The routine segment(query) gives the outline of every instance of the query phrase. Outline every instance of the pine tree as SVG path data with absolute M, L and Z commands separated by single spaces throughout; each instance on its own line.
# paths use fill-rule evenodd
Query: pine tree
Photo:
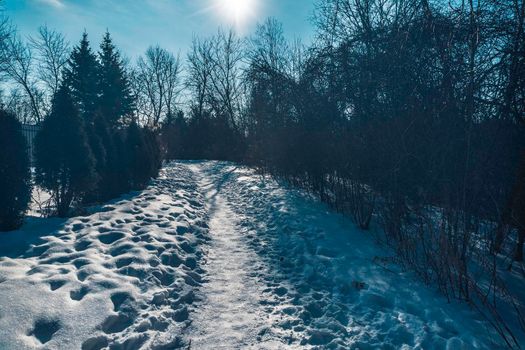
M 29 167 L 29 159 L 26 140 L 22 132 L 21 125 L 18 121 L 15 116 L 0 108 L 0 231 L 12 230 L 18 228 L 22 223 L 25 211 L 27 210 L 30 198 L 31 186 L 31 179 Z
M 81 201 L 86 193 L 94 187 L 97 178 L 94 167 L 95 163 L 88 141 L 83 122 L 67 86 L 62 86 L 54 97 L 51 114 L 44 120 L 40 131 L 35 138 L 36 182 L 41 186 L 51 192 L 52 196 L 57 208 L 57 214 L 61 217 L 67 216 L 71 204 L 75 201 Z
M 98 136 L 105 150 L 105 162 L 104 167 L 99 170 L 100 179 L 97 190 L 98 196 L 98 200 L 103 201 L 116 197 L 127 190 L 125 168 L 119 159 L 120 158 L 118 145 L 120 137 L 118 133 L 114 131 L 110 128 L 106 119 L 101 113 L 97 113 L 94 122 L 94 129 L 93 129 Z
M 97 111 L 94 116 L 88 122 L 84 122 L 84 126 L 88 142 L 90 148 L 95 162 L 94 169 L 97 175 L 98 181 L 91 191 L 84 196 L 84 203 L 96 203 L 101 201 L 106 196 L 102 193 L 101 184 L 102 180 L 108 166 L 109 159 L 108 152 L 112 151 L 106 148 L 107 144 L 106 140 L 103 139 L 108 130 L 101 130 L 100 125 L 100 119 L 104 118 Z M 103 126 L 107 126 L 104 122 Z
M 81 40 L 78 46 L 74 48 L 68 63 L 65 73 L 65 82 L 69 89 L 74 102 L 75 102 L 82 117 L 88 120 L 93 117 L 99 102 L 99 80 L 100 68 L 96 56 L 91 49 L 88 39 L 87 33 L 84 32 Z
M 78 46 L 74 48 L 67 66 L 65 74 L 65 83 L 70 91 L 73 100 L 83 120 L 87 140 L 95 161 L 95 170 L 101 179 L 107 165 L 107 151 L 101 137 L 95 128 L 95 120 L 99 114 L 100 110 L 101 86 L 100 82 L 101 76 L 101 67 L 97 59 L 97 55 L 92 51 L 88 40 L 87 33 L 84 33 Z M 99 189 L 100 185 L 97 183 L 90 192 L 84 196 L 84 200 L 89 203 L 98 202 L 102 196 Z
M 106 32 L 100 47 L 99 57 L 100 65 L 100 69 L 99 90 L 101 94 L 100 99 L 100 108 L 102 113 L 111 127 L 115 127 L 122 122 L 122 117 L 129 115 L 134 111 L 134 100 L 127 74 L 125 70 L 124 63 L 120 56 L 120 54 L 114 45 L 110 36 L 109 32 Z

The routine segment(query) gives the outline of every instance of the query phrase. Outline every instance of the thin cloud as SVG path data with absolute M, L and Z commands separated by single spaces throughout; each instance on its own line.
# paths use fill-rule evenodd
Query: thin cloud
M 57 8 L 62 8 L 65 6 L 62 0 L 35 0 L 38 2 L 47 5 Z

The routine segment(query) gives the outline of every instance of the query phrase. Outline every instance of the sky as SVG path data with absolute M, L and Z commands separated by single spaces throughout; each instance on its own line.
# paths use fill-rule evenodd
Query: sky
M 310 19 L 313 13 L 315 0 L 2 0 L 4 11 L 23 36 L 34 35 L 40 25 L 46 25 L 65 34 L 68 40 L 75 45 L 80 40 L 82 32 L 87 30 L 92 45 L 97 47 L 104 32 L 109 29 L 115 43 L 126 57 L 134 59 L 144 52 L 148 46 L 157 44 L 175 53 L 185 54 L 190 46 L 193 36 L 209 36 L 217 32 L 218 27 L 234 27 L 243 36 L 252 34 L 257 23 L 263 21 L 268 17 L 273 17 L 282 22 L 285 34 L 290 39 L 298 37 L 305 43 L 310 42 L 314 32 Z

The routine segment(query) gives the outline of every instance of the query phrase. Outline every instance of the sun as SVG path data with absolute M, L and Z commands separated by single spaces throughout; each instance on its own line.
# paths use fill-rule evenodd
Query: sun
M 248 21 L 256 16 L 257 10 L 257 0 L 216 0 L 217 4 L 222 16 L 232 23 L 237 27 L 241 29 Z

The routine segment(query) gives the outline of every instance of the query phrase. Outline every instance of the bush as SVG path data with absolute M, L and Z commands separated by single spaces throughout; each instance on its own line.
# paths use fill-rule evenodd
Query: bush
M 185 146 L 187 130 L 188 126 L 183 113 L 179 112 L 176 116 L 170 115 L 167 116 L 160 132 L 160 140 L 162 147 L 162 152 L 164 155 L 165 159 L 170 160 L 181 159 L 187 155 L 187 151 Z
M 107 188 L 111 192 L 107 196 L 111 195 L 109 198 L 118 196 L 130 190 L 130 179 L 128 150 L 126 149 L 127 133 L 127 129 L 119 129 L 121 130 L 116 130 L 111 133 L 111 137 L 114 148 L 111 153 L 115 160 L 108 162 L 108 172 L 109 170 Z
M 150 177 L 154 178 L 158 177 L 159 171 L 162 166 L 162 161 L 163 159 L 159 141 L 156 133 L 150 129 L 144 128 L 143 131 L 147 150 L 148 154 L 148 164 Z
M 142 128 L 134 122 L 128 127 L 125 148 L 128 162 L 127 165 L 130 188 L 136 190 L 144 188 L 151 178 L 157 177 L 161 162 L 161 155 L 159 146 L 154 133 Z
M 31 187 L 29 161 L 26 139 L 22 133 L 21 125 L 13 115 L 3 110 L 0 110 L 0 231 L 6 231 L 16 229 L 21 225 L 30 200 Z

